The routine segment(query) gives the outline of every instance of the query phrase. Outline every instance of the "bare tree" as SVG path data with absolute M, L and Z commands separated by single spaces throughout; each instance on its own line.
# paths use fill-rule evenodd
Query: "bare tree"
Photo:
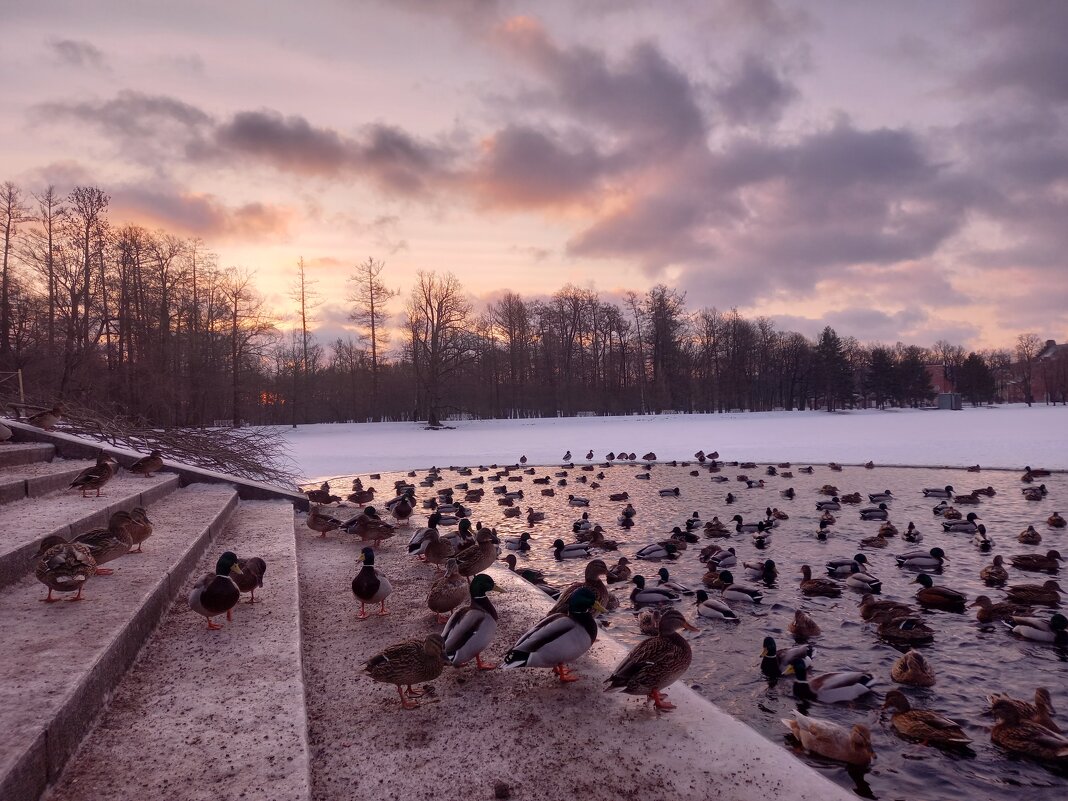
M 9 180 L 0 185 L 0 231 L 3 237 L 2 252 L 2 272 L 0 272 L 0 367 L 11 368 L 11 338 L 12 316 L 11 309 L 12 261 L 11 257 L 19 225 L 29 219 L 28 211 L 23 201 L 21 189 Z
M 74 188 L 67 199 L 70 206 L 70 213 L 67 219 L 70 228 L 71 238 L 81 253 L 83 277 L 82 290 L 84 294 L 81 300 L 83 314 L 80 334 L 83 342 L 88 344 L 91 338 L 90 329 L 92 281 L 92 268 L 95 261 L 99 261 L 99 251 L 107 225 L 106 212 L 111 198 L 97 187 L 80 186 Z
M 274 322 L 265 314 L 263 300 L 253 289 L 251 272 L 230 268 L 226 273 L 220 289 L 229 317 L 229 346 L 230 352 L 232 419 L 234 428 L 240 427 L 243 421 L 241 397 L 242 393 L 241 377 L 246 360 L 261 355 L 260 348 L 267 336 L 275 331 Z
M 1015 350 L 1017 361 L 1018 374 L 1025 401 L 1030 408 L 1033 402 L 1033 372 L 1035 361 L 1043 346 L 1043 341 L 1036 333 L 1023 333 L 1018 335 Z
M 380 349 L 389 343 L 387 325 L 389 317 L 386 307 L 388 301 L 399 294 L 399 290 L 389 289 L 379 277 L 385 266 L 384 262 L 370 258 L 355 267 L 349 281 L 352 286 L 347 299 L 351 302 L 350 319 L 360 327 L 360 339 L 368 344 L 371 358 L 371 413 L 374 420 L 381 419 L 378 404 Z

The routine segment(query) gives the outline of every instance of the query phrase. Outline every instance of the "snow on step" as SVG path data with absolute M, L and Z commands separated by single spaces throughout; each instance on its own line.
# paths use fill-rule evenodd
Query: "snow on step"
M 302 676 L 293 507 L 289 502 L 242 502 L 226 530 L 207 552 L 131 671 L 119 686 L 97 728 L 87 738 L 48 798 L 52 801 L 142 801 L 147 798 L 187 801 L 216 798 L 300 801 L 309 797 L 305 709 Z M 242 557 L 261 556 L 268 564 L 264 585 L 251 606 L 245 596 L 234 610 L 232 623 L 217 617 L 224 629 L 208 632 L 204 619 L 188 609 L 186 596 L 196 577 L 213 570 L 218 555 L 230 549 Z
M 0 467 L 5 467 L 51 460 L 55 452 L 54 445 L 47 443 L 31 443 L 19 442 L 9 443 L 0 443 Z
M 144 554 L 125 556 L 108 564 L 115 575 L 90 578 L 82 602 L 40 603 L 48 591 L 30 574 L 0 592 L 0 676 L 0 799 L 35 799 L 75 749 L 103 701 L 132 662 L 175 594 L 187 584 L 190 573 L 210 539 L 221 531 L 238 500 L 232 486 L 196 485 L 173 493 L 147 508 L 155 531 L 144 544 Z M 26 505 L 44 509 L 40 501 Z
M 0 468 L 0 505 L 30 497 L 38 497 L 54 491 L 66 489 L 77 475 L 84 469 L 91 466 L 94 462 L 86 461 L 58 459 L 51 461 L 37 462 Z
M 68 539 L 93 528 L 106 526 L 112 512 L 148 505 L 176 489 L 180 483 L 177 475 L 160 473 L 152 478 L 121 472 L 106 484 L 101 497 L 92 496 L 83 498 L 78 490 L 70 490 L 36 499 L 27 499 L 5 505 L 0 516 L 0 589 L 20 579 L 31 569 L 32 559 L 42 538 L 54 533 Z

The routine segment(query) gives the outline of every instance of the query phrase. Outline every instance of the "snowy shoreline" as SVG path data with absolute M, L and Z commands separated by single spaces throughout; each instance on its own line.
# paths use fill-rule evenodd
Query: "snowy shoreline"
M 1068 469 L 1068 407 L 1011 405 L 948 411 L 902 409 L 835 412 L 818 411 L 466 421 L 448 424 L 455 427 L 431 432 L 415 423 L 363 423 L 311 425 L 282 429 L 301 478 L 308 481 L 349 474 L 467 464 L 513 463 L 525 454 L 530 464 L 559 464 L 567 449 L 580 464 L 592 448 L 595 462 L 603 461 L 606 453 L 627 450 L 641 456 L 652 450 L 660 461 L 692 459 L 695 450 L 718 451 L 721 459 L 775 462 L 862 464 L 870 460 L 881 466 L 934 466 L 1018 469 L 1027 464 L 1053 469 Z

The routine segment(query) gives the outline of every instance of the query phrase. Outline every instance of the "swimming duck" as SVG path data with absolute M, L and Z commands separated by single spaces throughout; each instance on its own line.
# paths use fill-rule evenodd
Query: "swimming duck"
M 205 574 L 193 587 L 188 597 L 188 604 L 191 610 L 205 617 L 209 630 L 222 629 L 221 625 L 213 622 L 211 618 L 225 613 L 228 621 L 232 621 L 232 609 L 240 601 L 240 590 L 233 580 L 231 575 L 241 572 L 236 554 L 228 550 L 222 554 L 217 562 L 214 574 Z
M 443 623 L 447 621 L 446 615 L 470 598 L 468 583 L 464 577 L 459 574 L 459 568 L 455 558 L 450 558 L 447 562 L 444 576 L 435 580 L 428 594 L 427 601 L 428 608 L 437 615 L 438 622 Z
M 307 525 L 310 529 L 320 532 L 320 537 L 325 537 L 328 532 L 334 530 L 339 529 L 342 524 L 339 520 L 328 514 L 324 513 L 319 505 L 313 505 L 310 510 L 307 517 Z
M 858 605 L 863 620 L 878 623 L 897 618 L 916 615 L 916 611 L 907 604 L 891 600 L 876 600 L 872 594 L 864 594 Z
M 888 546 L 889 542 L 881 532 L 872 536 L 864 538 L 859 542 L 863 547 L 884 548 Z
M 811 568 L 807 565 L 802 565 L 801 569 L 803 577 L 800 583 L 800 587 L 803 594 L 810 596 L 839 597 L 841 594 L 841 586 L 836 582 L 830 579 L 822 578 L 813 578 Z
M 732 574 L 728 571 L 723 571 L 719 574 L 719 578 L 723 585 L 722 590 L 722 597 L 726 600 L 753 603 L 761 603 L 763 599 L 763 594 L 759 589 L 746 585 L 734 583 Z
M 1044 687 L 1040 687 L 1035 690 L 1034 703 L 1020 699 L 1016 699 L 1001 693 L 995 693 L 988 696 L 988 700 L 992 706 L 1000 701 L 1014 706 L 1022 719 L 1029 720 L 1057 733 L 1061 733 L 1061 729 L 1057 725 L 1052 717 L 1054 710 L 1049 690 Z
M 736 499 L 733 493 L 728 492 L 725 498 L 724 502 L 727 504 L 731 504 L 735 503 Z
M 1051 514 L 1047 520 L 1047 525 L 1052 528 L 1065 528 L 1066 524 L 1065 518 L 1064 518 L 1056 511 Z
M 862 767 L 870 764 L 875 757 L 871 742 L 870 728 L 862 724 L 856 724 L 849 730 L 835 723 L 806 716 L 797 710 L 792 710 L 793 718 L 781 719 L 805 750 L 831 759 Z
M 681 595 L 694 595 L 694 590 L 671 579 L 667 568 L 660 568 L 658 571 L 658 581 L 657 586 L 664 587 Z
M 871 675 L 857 671 L 841 671 L 824 673 L 809 679 L 805 662 L 800 659 L 792 661 L 784 673 L 795 675 L 793 690 L 795 697 L 804 700 L 831 703 L 850 701 L 871 692 L 874 679 Z
M 815 535 L 816 539 L 820 541 L 827 541 L 831 533 L 829 527 L 834 523 L 821 519 Z
M 850 575 L 854 570 L 854 566 L 861 570 L 865 568 L 867 564 L 866 556 L 862 553 L 858 553 L 852 558 L 840 558 L 831 560 L 826 563 L 828 574 L 833 577 L 844 577 Z
M 542 571 L 529 568 L 517 568 L 517 560 L 516 556 L 512 554 L 508 554 L 503 560 L 511 571 L 525 580 L 534 584 L 538 584 L 544 581 L 545 575 Z
M 568 495 L 568 505 L 574 507 L 588 507 L 590 503 L 589 498 L 580 497 L 573 495 Z
M 638 550 L 636 554 L 636 558 L 646 560 L 675 559 L 678 558 L 678 546 L 670 541 L 663 543 L 653 543 L 645 546 Z
M 950 506 L 944 510 L 941 516 L 946 520 L 951 521 L 958 521 L 962 519 L 963 515 L 959 510 L 952 506 Z
M 588 512 L 584 512 L 581 518 L 573 522 L 572 527 L 573 532 L 577 533 L 587 531 L 591 529 L 593 524 L 589 519 L 589 515 Z
M 1057 550 L 1049 550 L 1046 555 L 1038 554 L 1023 554 L 1012 556 L 1011 561 L 1013 566 L 1023 570 L 1041 572 L 1057 572 L 1062 558 Z
M 488 592 L 506 592 L 495 584 L 490 576 L 481 572 L 471 580 L 469 605 L 453 613 L 441 634 L 444 641 L 444 658 L 455 667 L 460 667 L 474 658 L 478 669 L 483 670 L 495 669 L 498 665 L 481 661 L 481 653 L 492 642 L 497 630 L 498 613 L 486 594 Z
M 423 691 L 413 689 L 413 684 L 431 681 L 439 677 L 446 663 L 444 653 L 444 641 L 439 634 L 431 634 L 423 640 L 410 640 L 392 645 L 367 661 L 363 670 L 375 681 L 395 684 L 404 709 L 415 709 L 419 703 L 413 699 L 423 696 Z M 404 684 L 408 689 L 402 691 Z
M 571 595 L 579 589 L 584 587 L 594 593 L 596 599 L 601 606 L 609 609 L 610 594 L 606 584 L 602 579 L 608 575 L 608 569 L 604 561 L 600 559 L 595 559 L 586 564 L 583 581 L 573 583 L 563 590 L 558 597 L 556 604 L 550 609 L 550 613 L 566 612 Z
M 505 657 L 502 666 L 505 670 L 523 667 L 551 667 L 561 682 L 576 682 L 579 678 L 566 665 L 587 652 L 597 638 L 598 628 L 591 611 L 602 612 L 606 611 L 597 601 L 594 592 L 584 587 L 575 591 L 569 600 L 567 613 L 550 613 L 523 635 Z
M 780 491 L 780 495 L 785 499 L 793 500 L 796 496 L 796 491 L 791 487 Z
M 933 668 L 923 655 L 918 650 L 910 649 L 896 660 L 891 669 L 891 678 L 897 683 L 920 687 L 932 687 L 936 682 L 936 677 Z
M 830 501 L 820 501 L 816 503 L 816 511 L 839 511 L 841 508 L 840 499 L 835 495 Z
M 943 500 L 932 508 L 932 512 L 935 517 L 939 517 L 944 516 L 944 513 L 952 507 L 947 501 Z
M 869 501 L 872 503 L 878 503 L 889 502 L 896 499 L 890 490 L 888 489 L 877 493 L 872 493 L 868 495 Z
M 680 600 L 681 596 L 677 593 L 665 587 L 648 587 L 643 575 L 634 575 L 631 580 L 635 587 L 632 591 L 630 597 L 633 604 L 637 606 L 658 604 L 675 602 Z
M 584 543 L 565 544 L 562 539 L 558 539 L 553 542 L 554 553 L 554 557 L 559 561 L 567 559 L 584 558 L 589 558 L 591 555 L 590 551 L 591 545 Z
M 711 521 L 705 523 L 704 528 L 705 535 L 710 538 L 729 538 L 730 532 L 726 526 L 719 520 L 718 516 L 714 516 Z
M 737 564 L 737 557 L 733 546 L 723 550 L 721 550 L 709 557 L 706 563 L 710 569 L 722 569 L 732 567 Z
M 835 524 L 836 520 L 835 515 L 830 511 L 828 510 L 821 513 L 819 520 L 820 523 L 825 524 L 829 526 Z
M 741 515 L 736 515 L 731 518 L 736 523 L 735 528 L 736 533 L 746 533 L 750 534 L 764 531 L 768 524 L 764 521 L 748 523 L 744 523 Z
M 1006 623 L 1013 632 L 1017 635 L 1031 640 L 1061 644 L 1068 643 L 1068 619 L 1063 614 L 1055 613 L 1048 621 L 1037 617 L 1015 617 Z
M 161 451 L 157 450 L 152 450 L 150 454 L 138 460 L 128 468 L 129 472 L 142 475 L 148 478 L 163 468 L 163 461 Z
M 1040 585 L 1014 585 L 1009 587 L 1007 592 L 1008 600 L 1026 604 L 1034 604 L 1054 606 L 1059 605 L 1061 588 L 1056 580 L 1049 580 Z
M 631 576 L 631 570 L 628 566 L 630 562 L 626 557 L 619 557 L 617 563 L 609 568 L 607 576 L 607 583 L 619 583 L 629 581 Z
M 619 502 L 628 500 L 629 495 L 626 491 L 621 493 L 614 493 L 609 495 L 609 500 L 612 501 Z
M 962 593 L 944 586 L 935 586 L 930 575 L 921 572 L 912 583 L 920 584 L 921 588 L 916 592 L 916 598 L 923 607 L 955 612 L 964 612 L 966 596 Z
M 360 610 L 357 619 L 366 619 L 368 615 L 365 610 L 365 603 L 380 603 L 379 615 L 387 615 L 388 611 L 385 606 L 385 601 L 392 591 L 391 584 L 384 574 L 378 572 L 375 568 L 375 555 L 373 549 L 369 547 L 364 547 L 357 561 L 363 565 L 350 585 L 354 596 L 360 603 Z
M 1030 525 L 1018 535 L 1018 541 L 1023 544 L 1034 545 L 1040 544 L 1042 540 L 1040 533 L 1036 531 L 1033 525 Z
M 979 519 L 975 512 L 969 512 L 965 520 L 951 521 L 942 522 L 943 531 L 957 533 L 973 533 L 977 531 L 978 525 L 974 522 Z
M 673 488 L 661 489 L 658 492 L 660 497 L 677 497 L 680 495 L 680 491 L 678 487 Z
M 647 696 L 657 710 L 669 711 L 675 708 L 661 691 L 672 684 L 686 672 L 692 660 L 692 651 L 688 642 L 678 633 L 679 629 L 698 631 L 677 609 L 668 609 L 661 615 L 657 635 L 641 642 L 621 661 L 605 682 L 605 691 Z
M 884 537 L 888 537 L 897 536 L 898 530 L 891 522 L 887 521 L 881 525 L 878 531 L 879 536 Z
M 685 527 L 688 532 L 698 528 L 702 528 L 704 524 L 700 517 L 698 512 L 694 511 L 691 516 L 685 522 Z
M 117 463 L 102 452 L 98 455 L 96 464 L 84 470 L 71 482 L 68 489 L 76 488 L 81 490 L 83 498 L 88 497 L 87 492 L 91 490 L 96 490 L 96 497 L 100 497 L 102 488 L 115 474 Z
M 131 530 L 135 525 L 129 512 L 119 511 L 111 515 L 107 528 L 98 528 L 74 537 L 72 542 L 80 543 L 88 547 L 97 565 L 96 575 L 111 575 L 114 571 L 99 566 L 129 553 L 133 543 Z
M 530 544 L 531 534 L 528 532 L 523 532 L 518 536 L 505 538 L 504 542 L 505 548 L 512 550 L 525 551 L 530 550 Z
M 807 613 L 802 610 L 798 609 L 795 613 L 794 617 L 788 627 L 788 631 L 792 633 L 796 641 L 803 642 L 813 637 L 820 636 L 821 630 L 815 620 Z
M 850 493 L 841 495 L 839 500 L 841 504 L 858 505 L 862 502 L 862 497 L 859 492 Z
M 909 646 L 928 643 L 934 641 L 934 631 L 918 616 L 895 616 L 878 623 L 877 633 L 880 638 L 895 645 L 902 646 Z
M 902 537 L 905 541 L 912 543 L 917 543 L 923 540 L 923 534 L 917 529 L 914 523 L 910 521 L 907 528 Z
M 897 733 L 904 738 L 942 747 L 964 747 L 971 743 L 971 739 L 964 733 L 959 724 L 940 714 L 929 710 L 912 709 L 905 695 L 900 690 L 892 690 L 886 694 L 882 708 L 895 710 L 891 716 L 891 724 Z
M 769 559 L 761 561 L 743 563 L 746 577 L 752 580 L 759 580 L 769 584 L 775 581 L 777 577 L 777 568 L 774 560 Z
M 973 537 L 973 542 L 980 551 L 987 552 L 991 550 L 994 544 L 993 540 L 987 533 L 985 525 L 979 524 Z
M 871 521 L 883 521 L 888 519 L 888 511 L 885 503 L 881 503 L 876 507 L 870 507 L 859 510 L 860 520 Z
M 737 614 L 724 602 L 720 600 L 710 598 L 708 594 L 705 590 L 697 590 L 695 597 L 695 601 L 697 608 L 698 616 L 703 617 L 733 622 L 740 622 Z
M 587 537 L 587 541 L 590 546 L 596 548 L 603 550 L 618 550 L 619 544 L 617 540 L 608 540 L 605 536 L 603 529 L 597 524 Z
M 991 711 L 997 721 L 991 731 L 991 738 L 994 743 L 1011 752 L 1043 761 L 1068 763 L 1068 738 L 1029 720 L 1023 719 L 1017 707 L 1005 700 L 1000 700 L 993 704 Z
M 35 577 L 48 588 L 48 593 L 44 601 L 50 603 L 60 600 L 52 597 L 53 591 L 63 593 L 78 592 L 72 600 L 77 601 L 83 600 L 82 591 L 89 578 L 96 574 L 97 565 L 88 547 L 80 543 L 65 541 L 60 535 L 50 535 L 42 540 L 36 555 Z
M 681 550 L 685 550 L 687 544 L 692 543 L 696 543 L 700 541 L 699 536 L 689 531 L 684 531 L 680 526 L 674 526 L 670 535 L 670 540 L 678 544 Z
M 256 589 L 262 588 L 267 565 L 265 560 L 259 557 L 244 558 L 239 558 L 236 563 L 239 570 L 231 572 L 230 577 L 236 585 L 241 593 L 250 593 L 250 600 L 246 603 L 255 604 L 254 594 Z
M 461 575 L 471 577 L 485 570 L 495 562 L 499 555 L 498 540 L 495 529 L 484 528 L 477 531 L 474 544 L 459 551 L 455 555 Z
M 770 636 L 763 638 L 760 664 L 761 672 L 768 678 L 779 678 L 790 664 L 796 660 L 803 660 L 808 667 L 812 664 L 811 658 L 814 652 L 813 646 L 803 644 L 787 648 L 780 651 L 774 638 Z
M 626 518 L 632 518 L 636 515 L 636 511 L 632 504 L 628 503 L 625 508 L 621 512 L 621 517 Z
M 996 555 L 992 563 L 983 567 L 980 571 L 980 578 L 989 586 L 999 586 L 1005 583 L 1008 579 L 1008 573 L 1004 566 L 1004 558 L 1000 555 Z
M 924 497 L 944 498 L 948 499 L 953 497 L 953 488 L 950 484 L 942 488 L 926 488 L 922 490 Z
M 980 595 L 969 606 L 978 607 L 976 618 L 981 623 L 990 623 L 997 620 L 1010 620 L 1016 616 L 1028 616 L 1034 612 L 1031 608 L 1007 602 L 994 603 L 988 596 Z
M 877 593 L 881 592 L 882 584 L 880 580 L 854 566 L 854 570 L 845 580 L 846 585 L 854 589 L 860 590 L 866 593 Z
M 945 561 L 948 561 L 944 551 L 939 546 L 926 551 L 911 551 L 894 557 L 898 566 L 913 569 L 940 569 Z
M 154 529 L 152 521 L 147 517 L 147 512 L 144 508 L 139 506 L 130 510 L 130 521 L 128 528 L 132 543 L 137 547 L 129 553 L 141 553 L 143 544 L 152 534 Z

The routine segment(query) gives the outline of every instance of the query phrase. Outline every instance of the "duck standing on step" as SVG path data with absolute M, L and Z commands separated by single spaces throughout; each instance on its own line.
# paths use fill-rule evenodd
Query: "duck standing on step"
M 410 640 L 392 645 L 373 657 L 365 664 L 364 671 L 375 681 L 395 684 L 404 709 L 414 709 L 419 705 L 414 699 L 424 695 L 423 691 L 413 689 L 413 684 L 431 681 L 439 677 L 445 664 L 443 638 L 437 634 L 431 634 L 423 640 Z M 402 691 L 402 685 L 407 685 L 407 690 Z
M 83 497 L 89 497 L 86 493 L 95 489 L 97 498 L 101 496 L 101 490 L 115 474 L 116 463 L 102 452 L 98 456 L 96 464 L 82 471 L 69 486 L 69 489 L 80 489 Z
M 595 593 L 584 586 L 575 591 L 569 600 L 567 612 L 549 614 L 523 635 L 504 659 L 503 668 L 510 669 L 522 667 L 551 668 L 561 682 L 573 682 L 579 679 L 566 665 L 587 652 L 597 638 L 598 627 L 591 611 L 603 612 L 607 611 L 597 602 Z
M 231 611 L 240 600 L 240 591 L 231 576 L 241 572 L 236 554 L 228 550 L 222 554 L 217 562 L 214 574 L 205 574 L 194 586 L 188 598 L 189 608 L 206 618 L 208 630 L 217 630 L 223 627 L 213 622 L 212 618 L 225 613 L 229 622 L 233 619 Z
M 142 475 L 147 478 L 151 478 L 154 473 L 162 469 L 163 465 L 163 461 L 161 451 L 157 450 L 152 450 L 150 455 L 143 457 L 130 466 L 129 472 L 136 474 Z
M 96 575 L 110 575 L 114 571 L 99 566 L 129 553 L 133 543 L 131 531 L 135 524 L 129 512 L 119 511 L 112 514 L 107 528 L 97 528 L 76 537 L 71 541 L 80 543 L 88 547 L 97 565 Z
M 657 710 L 670 711 L 675 708 L 660 691 L 672 684 L 686 672 L 692 660 L 692 650 L 686 639 L 679 633 L 680 629 L 699 631 L 697 627 L 690 624 L 679 610 L 672 608 L 663 612 L 659 620 L 657 635 L 641 642 L 624 658 L 605 682 L 605 692 L 622 692 L 633 695 L 644 695 L 652 702 Z
M 361 569 L 353 580 L 351 586 L 353 594 L 360 603 L 360 610 L 356 618 L 363 620 L 369 617 L 364 608 L 366 603 L 380 603 L 379 615 L 387 615 L 388 611 L 385 606 L 385 599 L 392 593 L 392 587 L 388 579 L 374 568 L 375 558 L 373 549 L 369 547 L 364 547 L 358 560 L 362 565 Z
M 51 603 L 60 600 L 52 597 L 53 591 L 62 593 L 77 592 L 76 596 L 71 600 L 78 601 L 83 600 L 82 593 L 85 584 L 96 572 L 96 563 L 88 547 L 78 542 L 69 543 L 57 535 L 51 535 L 42 540 L 37 556 L 35 571 L 36 578 L 48 588 L 48 595 L 42 601 Z
M 246 559 L 238 559 L 237 564 L 240 570 L 231 576 L 241 593 L 250 593 L 249 604 L 255 604 L 254 594 L 256 589 L 262 588 L 263 580 L 266 570 L 266 561 L 256 556 Z
M 146 510 L 142 507 L 136 507 L 130 510 L 131 523 L 129 529 L 131 535 L 132 543 L 137 547 L 129 553 L 142 553 L 142 545 L 152 534 L 154 529 L 152 521 L 148 518 Z
M 452 666 L 459 667 L 474 659 L 479 670 L 492 670 L 499 666 L 494 663 L 484 663 L 481 659 L 481 653 L 492 641 L 496 635 L 498 616 L 495 608 L 487 596 L 487 592 L 506 593 L 503 589 L 496 586 L 492 578 L 486 574 L 480 573 L 473 577 L 470 587 L 470 604 L 452 614 L 441 635 L 445 643 L 444 652 L 445 658 Z

